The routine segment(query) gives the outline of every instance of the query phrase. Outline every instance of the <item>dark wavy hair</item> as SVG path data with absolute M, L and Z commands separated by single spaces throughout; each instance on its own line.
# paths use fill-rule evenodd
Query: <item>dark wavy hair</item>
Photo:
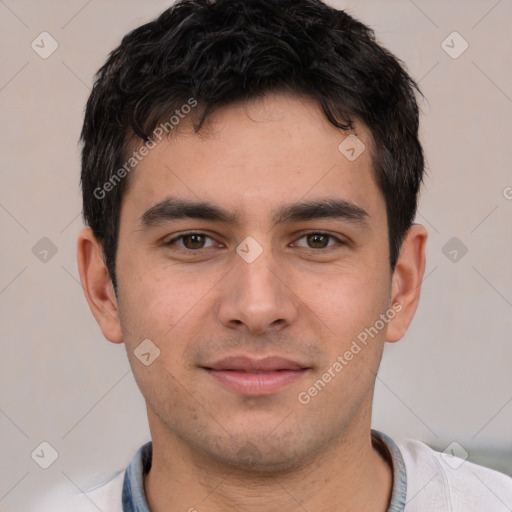
M 180 0 L 154 20 L 128 33 L 96 75 L 93 89 L 87 103 L 81 138 L 83 143 L 81 181 L 83 197 L 83 217 L 102 246 L 109 275 L 116 290 L 115 261 L 117 248 L 121 203 L 128 179 L 117 180 L 112 187 L 104 187 L 127 161 L 132 143 L 150 141 L 152 132 L 192 98 L 199 105 L 193 110 L 194 129 L 198 132 L 206 119 L 219 107 L 238 101 L 259 97 L 267 93 L 280 91 L 315 100 L 330 123 L 342 130 L 352 130 L 354 120 L 362 121 L 370 130 L 372 138 L 372 164 L 376 182 L 385 197 L 389 232 L 390 266 L 394 269 L 405 233 L 412 224 L 416 213 L 418 195 L 424 172 L 424 157 L 418 134 L 419 115 L 416 94 L 422 92 L 408 75 L 402 62 L 376 42 L 374 31 L 341 10 L 334 9 L 318 0 Z

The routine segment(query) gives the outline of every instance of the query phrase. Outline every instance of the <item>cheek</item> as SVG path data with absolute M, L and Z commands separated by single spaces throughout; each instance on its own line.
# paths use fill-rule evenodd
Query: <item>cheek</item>
M 123 290 L 123 298 L 122 305 L 125 323 L 127 330 L 138 332 L 145 331 L 145 335 L 160 338 L 181 321 L 186 321 L 186 317 L 193 312 L 207 291 L 214 284 L 214 276 L 203 275 L 203 279 L 198 279 L 194 273 L 168 264 L 152 261 L 146 261 L 142 258 L 125 258 L 119 273 L 119 280 Z
M 133 258 L 128 264 L 132 272 L 120 276 L 120 283 L 123 283 L 123 296 L 124 300 L 120 301 L 120 313 L 126 348 L 132 354 L 132 369 L 139 374 L 140 385 L 147 389 L 148 393 L 161 387 L 159 381 L 166 382 L 166 389 L 175 389 L 177 384 L 172 377 L 176 378 L 181 382 L 186 382 L 192 363 L 187 354 L 188 348 L 204 338 L 205 327 L 214 325 L 212 297 L 212 293 L 223 274 L 213 271 L 199 274 L 192 269 L 184 270 L 173 268 L 169 265 L 147 265 L 150 270 L 146 270 L 142 259 Z M 133 356 L 139 345 L 147 338 L 157 347 L 158 357 L 155 361 L 155 368 L 159 368 L 162 377 L 156 377 L 144 367 Z
M 380 314 L 385 312 L 388 306 L 389 284 L 387 277 L 382 271 L 367 264 L 363 263 L 360 268 L 341 268 L 327 275 L 303 274 L 296 281 L 296 292 L 305 304 L 308 310 L 323 323 L 330 335 L 336 336 L 340 343 L 345 343 L 366 328 L 374 324 Z

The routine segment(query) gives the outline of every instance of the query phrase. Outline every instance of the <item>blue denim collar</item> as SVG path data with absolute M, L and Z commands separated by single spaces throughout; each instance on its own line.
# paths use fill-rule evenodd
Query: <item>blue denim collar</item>
M 123 512 L 150 512 L 146 499 L 144 488 L 144 476 L 150 471 L 152 460 L 152 442 L 149 441 L 138 449 L 128 466 L 125 473 L 124 478 L 122 496 L 122 506 Z
M 393 482 L 391 500 L 387 512 L 403 512 L 405 507 L 407 488 L 407 477 L 405 464 L 399 448 L 391 438 L 382 432 L 372 429 L 372 438 L 373 446 L 391 463 L 393 470 Z M 388 454 L 385 453 L 387 448 Z
M 144 488 L 144 475 L 148 473 L 151 467 L 152 457 L 152 441 L 149 442 L 140 447 L 133 457 L 125 473 L 123 487 L 122 500 L 123 512 L 150 512 L 146 499 Z M 406 469 L 401 453 L 398 447 L 392 439 L 386 435 L 376 430 L 372 429 L 372 441 L 375 448 L 380 451 L 387 460 L 389 460 L 393 468 L 393 483 L 391 500 L 387 512 L 403 512 L 405 507 L 407 486 Z

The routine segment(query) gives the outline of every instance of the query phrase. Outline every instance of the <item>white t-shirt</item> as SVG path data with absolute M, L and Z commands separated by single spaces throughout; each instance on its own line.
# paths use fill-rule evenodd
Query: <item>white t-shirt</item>
M 371 430 L 375 445 L 392 464 L 394 477 L 391 502 L 387 512 L 512 512 L 512 478 L 494 470 L 468 462 L 458 457 L 437 452 L 422 442 L 410 438 L 394 441 L 386 435 L 376 430 Z M 55 500 L 55 493 L 44 503 L 40 500 L 30 512 L 119 512 L 150 512 L 144 495 L 143 474 L 149 470 L 151 463 L 151 441 L 139 449 L 126 469 L 115 474 L 106 482 L 85 492 L 72 496 L 63 503 L 62 496 Z

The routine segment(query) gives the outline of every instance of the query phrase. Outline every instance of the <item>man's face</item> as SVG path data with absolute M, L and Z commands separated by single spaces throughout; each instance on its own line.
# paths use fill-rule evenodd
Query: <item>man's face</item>
M 390 307 L 391 280 L 385 201 L 374 180 L 371 163 L 369 131 L 358 125 L 357 136 L 367 149 L 353 162 L 337 148 L 347 135 L 330 124 L 314 102 L 282 95 L 271 95 L 243 106 L 235 105 L 218 111 L 198 135 L 184 128 L 156 146 L 137 166 L 123 200 L 116 267 L 119 290 L 119 313 L 124 340 L 136 380 L 147 402 L 152 437 L 177 438 L 198 455 L 237 466 L 264 469 L 292 468 L 318 456 L 328 445 L 359 428 L 369 428 L 371 404 L 376 373 L 381 357 L 386 328 L 369 337 L 349 361 L 344 356 L 360 333 L 373 326 Z M 221 220 L 172 216 L 177 200 L 212 205 L 234 218 Z M 133 353 L 145 338 L 157 347 L 161 354 L 147 367 Z M 326 210 L 299 209 L 283 211 L 297 204 L 343 200 L 337 215 L 327 215 Z M 296 366 L 269 359 L 262 367 L 257 363 L 272 356 L 291 360 Z M 307 391 L 319 380 L 316 393 Z M 231 356 L 245 360 L 221 361 Z M 180 234 L 195 233 L 174 241 Z

